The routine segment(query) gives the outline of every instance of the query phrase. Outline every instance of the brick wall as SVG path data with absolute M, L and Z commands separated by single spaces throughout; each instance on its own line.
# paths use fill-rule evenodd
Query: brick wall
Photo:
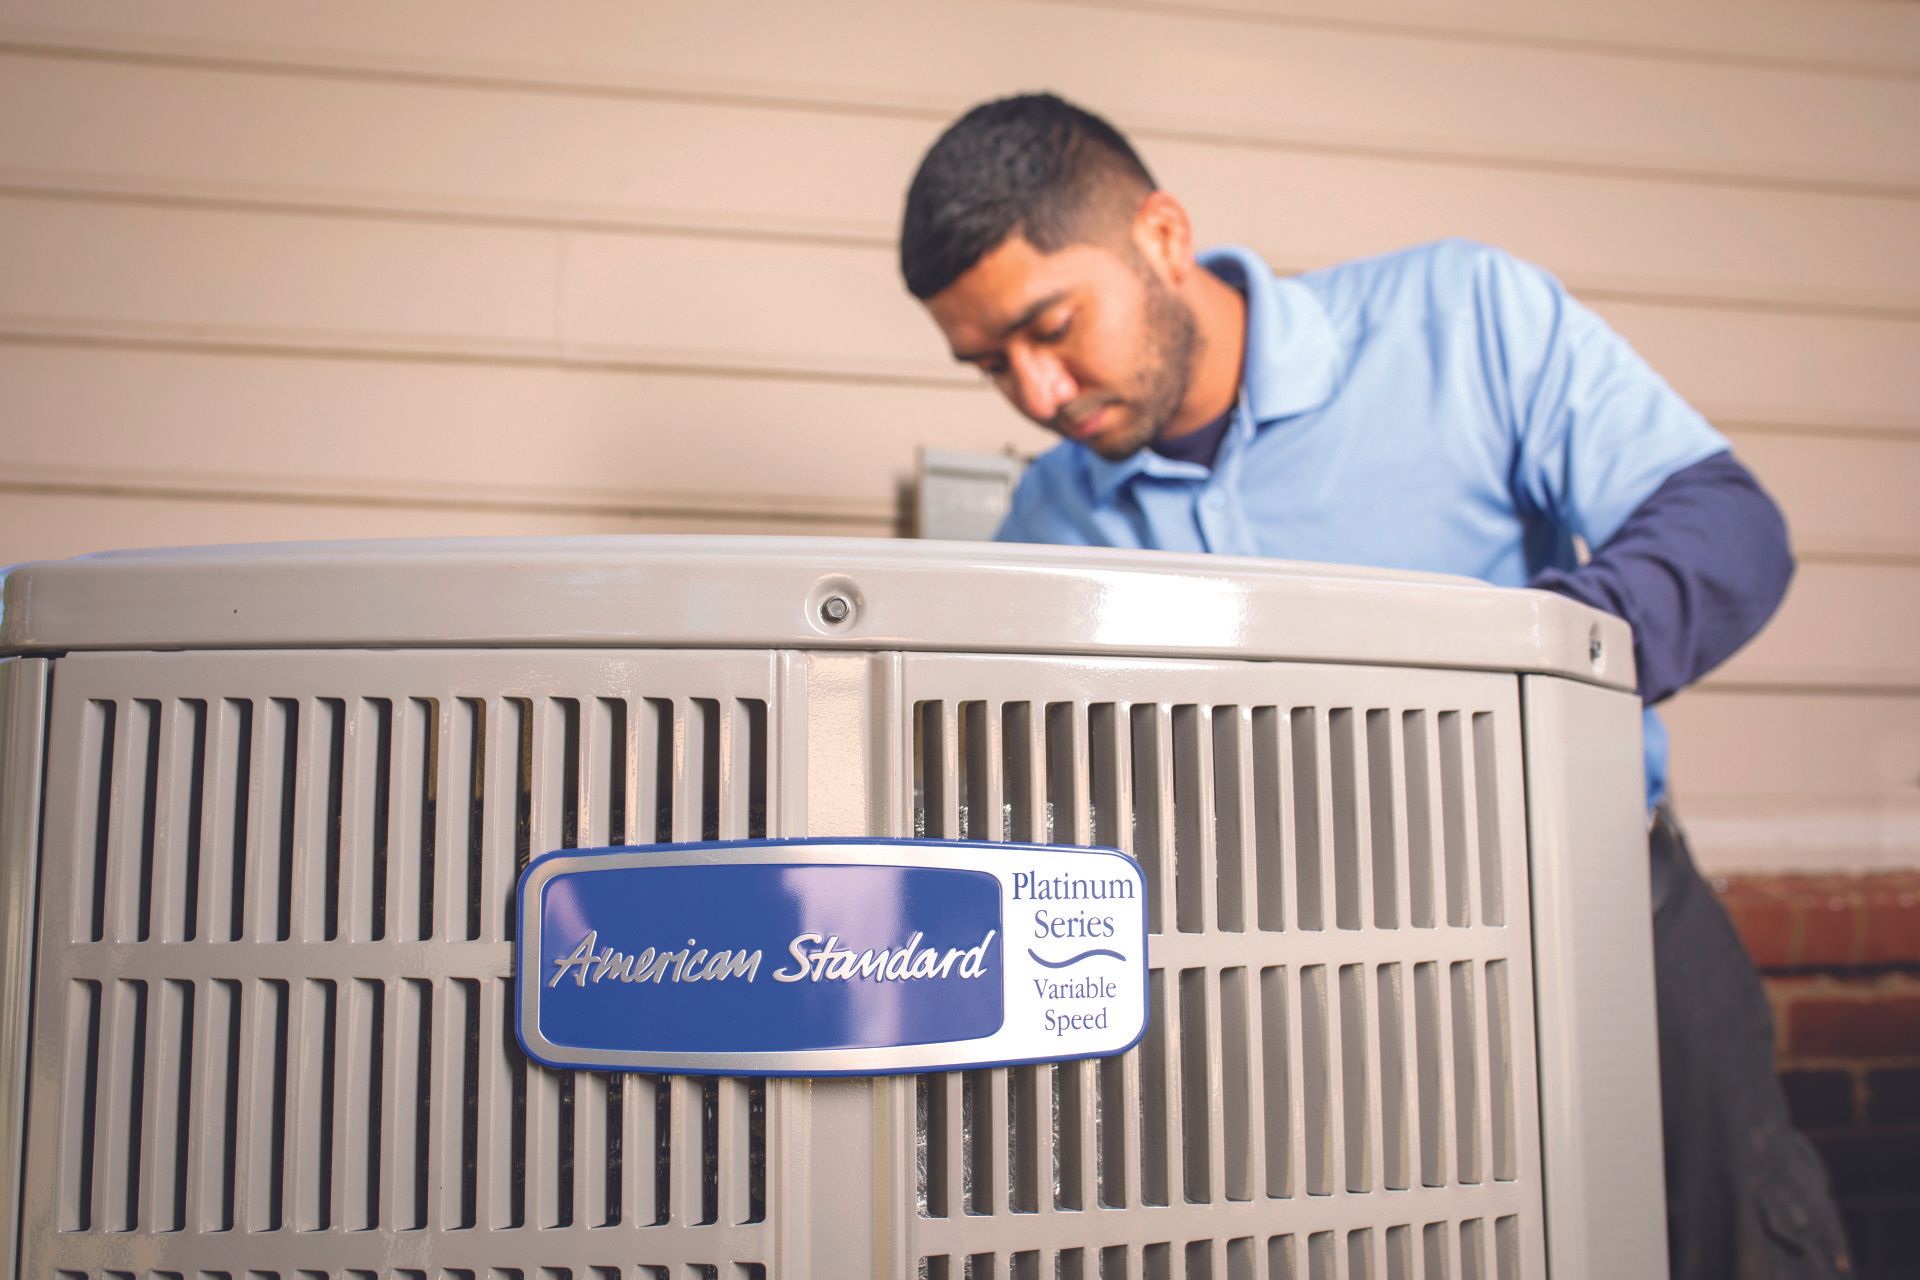
M 1825 1157 L 1848 1227 L 1859 1273 L 1866 1280 L 1920 1280 L 1920 871 L 1853 877 L 1819 876 L 1732 877 L 1714 884 L 1763 975 L 1774 1011 L 1781 1078 L 1795 1119 Z

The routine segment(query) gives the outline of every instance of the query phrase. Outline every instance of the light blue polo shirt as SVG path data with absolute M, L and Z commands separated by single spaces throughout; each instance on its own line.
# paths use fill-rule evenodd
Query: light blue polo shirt
M 1542 569 L 1577 565 L 1576 538 L 1600 547 L 1668 476 L 1729 447 L 1621 338 L 1544 271 L 1487 246 L 1451 240 L 1280 279 L 1250 250 L 1228 246 L 1202 255 L 1203 264 L 1247 296 L 1248 335 L 1241 391 L 1212 468 L 1143 451 L 1113 463 L 1072 442 L 1056 446 L 1028 468 L 997 537 L 1001 540 L 1208 552 L 1444 572 L 1519 588 Z M 1665 792 L 1667 744 L 1664 728 L 1649 708 L 1645 723 L 1649 805 Z

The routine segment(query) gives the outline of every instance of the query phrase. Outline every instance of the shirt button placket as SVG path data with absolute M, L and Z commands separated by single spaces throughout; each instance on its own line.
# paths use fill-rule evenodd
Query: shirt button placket
M 1225 495 L 1217 489 L 1210 489 L 1203 492 L 1199 499 L 1198 523 L 1209 551 L 1216 553 L 1229 551 L 1227 544 L 1225 522 L 1222 515 L 1225 505 Z

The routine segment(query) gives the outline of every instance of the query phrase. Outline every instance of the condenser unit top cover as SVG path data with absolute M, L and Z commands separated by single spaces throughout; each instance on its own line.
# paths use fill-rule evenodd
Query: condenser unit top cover
M 267 544 L 108 553 L 10 568 L 0 589 L 0 653 L 173 648 L 745 646 L 1285 659 L 1556 674 L 1619 689 L 1633 688 L 1632 648 L 1625 624 L 1551 593 L 1507 589 L 1442 575 L 1242 558 L 1084 548 L 838 539 L 632 536 L 552 539 L 483 539 Z

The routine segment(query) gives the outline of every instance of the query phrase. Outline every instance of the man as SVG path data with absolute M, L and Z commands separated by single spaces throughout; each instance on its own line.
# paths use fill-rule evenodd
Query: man
M 976 365 L 1025 416 L 1066 438 L 1029 468 L 999 535 L 1001 539 L 1272 556 L 1469 574 L 1496 584 L 1550 588 L 1627 619 L 1634 627 L 1640 693 L 1649 708 L 1732 654 L 1772 615 L 1792 570 L 1783 520 L 1725 442 L 1618 337 L 1544 272 L 1484 246 L 1445 242 L 1282 280 L 1243 248 L 1196 255 L 1188 216 L 1105 121 L 1047 94 L 988 102 L 964 115 L 930 149 L 908 191 L 901 242 L 901 271 L 961 362 Z M 1650 708 L 1646 736 L 1670 1248 L 1674 1276 L 1833 1276 L 1847 1270 L 1844 1244 L 1817 1157 L 1790 1128 L 1771 1062 L 1772 1022 L 1754 972 L 1665 806 L 1666 733 Z

